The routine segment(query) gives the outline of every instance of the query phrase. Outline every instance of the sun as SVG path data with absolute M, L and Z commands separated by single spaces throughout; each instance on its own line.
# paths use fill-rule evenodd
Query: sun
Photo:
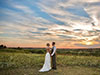
M 81 44 L 88 45 L 93 45 L 94 43 L 90 41 L 82 41 Z
M 86 45 L 93 45 L 93 42 L 86 42 Z

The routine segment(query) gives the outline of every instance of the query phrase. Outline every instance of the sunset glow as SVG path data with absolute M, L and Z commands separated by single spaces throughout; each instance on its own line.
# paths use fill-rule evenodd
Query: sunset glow
M 87 45 L 94 45 L 94 43 L 92 42 L 85 41 L 83 42 L 82 43 L 82 44 Z
M 86 45 L 93 45 L 93 43 L 91 42 L 86 42 Z
M 46 43 L 50 43 L 51 45 L 52 41 L 54 41 L 56 42 L 56 46 L 60 48 L 96 48 L 100 47 L 100 0 L 62 0 L 64 1 L 60 0 L 1 0 L 0 3 L 0 44 L 2 44 L 6 45 L 10 47 L 19 47 L 17 46 L 24 47 L 45 47 Z

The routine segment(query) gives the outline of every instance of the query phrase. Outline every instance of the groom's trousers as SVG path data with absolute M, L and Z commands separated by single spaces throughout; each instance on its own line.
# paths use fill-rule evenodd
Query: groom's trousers
M 52 57 L 52 69 L 56 69 L 56 55 L 55 53 Z

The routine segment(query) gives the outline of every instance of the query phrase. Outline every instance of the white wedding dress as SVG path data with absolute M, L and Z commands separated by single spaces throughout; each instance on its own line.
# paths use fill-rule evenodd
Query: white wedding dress
M 51 68 L 51 60 L 50 53 L 48 51 L 45 56 L 45 59 L 43 67 L 38 71 L 41 72 L 45 72 L 50 70 Z

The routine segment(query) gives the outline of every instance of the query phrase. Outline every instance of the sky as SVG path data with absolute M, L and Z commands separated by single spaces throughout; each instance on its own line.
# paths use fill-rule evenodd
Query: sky
M 0 44 L 3 44 L 8 46 L 9 47 L 45 47 L 47 42 L 51 44 L 53 41 L 56 42 L 56 46 L 59 48 L 100 48 L 100 0 L 0 0 Z

